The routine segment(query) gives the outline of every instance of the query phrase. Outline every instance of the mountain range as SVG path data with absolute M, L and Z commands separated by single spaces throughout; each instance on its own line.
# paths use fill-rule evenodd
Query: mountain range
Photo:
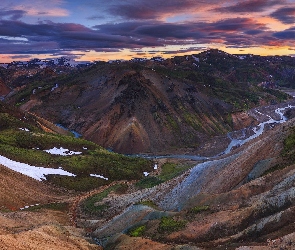
M 5 249 L 148 249 L 295 249 L 294 215 L 295 141 L 294 58 L 274 56 L 233 55 L 217 50 L 210 50 L 198 54 L 168 59 L 154 58 L 149 60 L 137 59 L 125 61 L 97 62 L 77 67 L 66 63 L 40 64 L 40 60 L 23 64 L 15 63 L 0 69 L 0 160 L 1 176 L 0 189 L 2 194 L 0 200 L 0 246 Z
M 214 136 L 225 134 L 238 126 L 233 115 L 259 105 L 274 104 L 287 99 L 287 94 L 277 91 L 277 87 L 293 87 L 294 69 L 294 59 L 290 57 L 264 57 L 249 55 L 240 56 L 228 54 L 218 50 L 210 50 L 197 55 L 178 57 L 165 60 L 157 58 L 149 60 L 116 61 L 107 63 L 98 62 L 85 68 L 77 68 L 67 67 L 63 70 L 48 67 L 44 69 L 35 71 L 31 77 L 26 76 L 28 69 L 24 70 L 23 74 L 11 73 L 12 77 L 1 79 L 13 90 L 6 98 L 6 102 L 20 107 L 23 111 L 30 112 L 82 134 L 84 138 L 116 152 L 128 154 L 143 153 L 163 153 L 189 150 L 196 153 L 200 150 L 200 146 L 209 141 Z

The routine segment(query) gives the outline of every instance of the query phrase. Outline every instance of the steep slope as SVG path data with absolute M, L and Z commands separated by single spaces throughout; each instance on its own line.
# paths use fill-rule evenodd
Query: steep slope
M 27 205 L 39 204 L 42 203 L 42 204 L 63 199 L 61 192 L 43 183 L 11 170 L 5 167 L 0 165 L 0 177 L 1 181 L 0 186 L 1 197 L 0 198 L 1 209 L 5 209 L 14 210 L 25 207 Z
M 240 147 L 235 149 L 231 154 L 199 164 L 184 174 L 170 181 L 151 188 L 136 191 L 124 195 L 114 194 L 101 201 L 99 205 L 107 204 L 108 208 L 106 215 L 109 220 L 103 221 L 100 213 L 92 214 L 92 218 L 100 219 L 100 223 L 91 225 L 94 230 L 93 235 L 100 240 L 110 236 L 115 237 L 109 242 L 111 249 L 127 246 L 128 238 L 120 236 L 122 232 L 133 236 L 143 236 L 157 242 L 173 244 L 170 248 L 162 245 L 163 249 L 171 249 L 187 244 L 204 249 L 223 249 L 227 248 L 234 249 L 244 246 L 255 246 L 259 249 L 274 247 L 276 249 L 291 249 L 295 248 L 294 207 L 295 202 L 294 183 L 295 174 L 294 161 L 294 118 L 286 123 L 268 129 L 265 133 Z M 145 242 L 141 238 L 136 238 L 138 242 Z
M 263 81 L 271 81 L 270 87 L 274 87 L 269 75 L 275 68 L 277 64 L 273 63 L 273 67 L 265 66 L 265 59 L 250 57 L 243 61 L 239 57 L 214 50 L 197 55 L 184 57 L 178 57 L 162 61 L 105 63 L 100 62 L 84 70 L 75 71 L 70 74 L 42 80 L 36 80 L 31 84 L 25 84 L 22 90 L 17 91 L 8 98 L 7 102 L 20 104 L 23 110 L 32 112 L 55 123 L 59 123 L 82 134 L 85 138 L 117 152 L 126 153 L 163 153 L 180 151 L 184 152 L 189 148 L 195 149 L 214 136 L 223 134 L 234 129 L 232 114 L 261 104 L 276 103 L 286 99 L 287 95 L 276 90 L 257 86 Z M 245 74 L 248 69 L 252 74 Z

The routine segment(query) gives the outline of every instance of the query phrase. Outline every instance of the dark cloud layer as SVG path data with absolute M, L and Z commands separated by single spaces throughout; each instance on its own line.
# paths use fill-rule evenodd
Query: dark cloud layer
M 283 31 L 274 33 L 274 37 L 281 39 L 287 40 L 291 39 L 289 40 L 295 40 L 295 27 L 288 29 Z
M 210 6 L 210 4 L 218 4 L 223 1 L 217 0 L 198 1 L 192 0 L 184 0 L 178 1 L 180 0 L 151 0 L 147 1 L 143 0 L 128 0 L 126 1 L 113 1 L 113 4 L 108 6 L 107 10 L 110 14 L 115 16 L 119 16 L 125 19 L 136 19 L 147 20 L 156 19 L 166 14 L 177 13 L 175 14 L 191 12 L 195 10 Z
M 7 19 L 13 20 L 17 20 L 23 17 L 26 13 L 25 11 L 21 10 L 14 10 L 0 9 L 0 19 L 9 18 Z
M 40 48 L 46 47 L 50 53 L 53 53 L 52 49 L 63 50 L 93 50 L 100 51 L 104 49 L 110 49 L 137 48 L 192 43 L 192 42 L 197 44 L 215 42 L 222 40 L 226 44 L 247 45 L 253 45 L 255 39 L 265 43 L 267 43 L 266 37 L 271 37 L 265 25 L 257 22 L 249 18 L 233 18 L 212 23 L 198 22 L 192 22 L 180 24 L 148 21 L 138 22 L 127 22 L 115 24 L 105 24 L 96 26 L 92 29 L 79 24 L 68 23 L 40 22 L 37 24 L 28 24 L 20 21 L 6 20 L 0 20 L 0 34 L 9 37 L 18 37 L 28 41 L 23 41 L 21 47 L 19 41 L 16 46 L 12 41 L 6 42 L 5 50 L 11 45 L 11 51 L 15 51 L 12 47 L 18 47 L 17 52 L 20 53 L 20 47 L 24 51 L 33 53 L 35 47 L 36 53 L 40 53 Z M 275 38 L 283 39 L 283 35 L 276 34 Z M 1 46 L 0 52 L 4 52 Z M 257 36 L 254 40 L 252 36 Z
M 286 8 L 281 8 L 271 14 L 272 17 L 286 24 L 291 24 L 295 23 L 295 7 L 284 7 Z
M 110 0 L 104 7 L 105 12 L 95 15 L 88 19 L 95 20 L 110 13 L 117 18 L 117 22 L 100 24 L 90 28 L 85 25 L 74 23 L 64 23 L 49 21 L 40 21 L 36 23 L 26 23 L 22 18 L 28 13 L 23 10 L 16 10 L 0 9 L 0 53 L 23 54 L 60 54 L 76 51 L 120 52 L 124 48 L 128 49 L 174 45 L 199 46 L 216 43 L 223 44 L 229 47 L 243 48 L 254 46 L 293 44 L 295 39 L 294 28 L 290 28 L 280 32 L 272 31 L 268 25 L 243 13 L 261 12 L 280 5 L 280 8 L 271 12 L 270 16 L 286 24 L 295 24 L 295 7 L 284 5 L 285 0 L 280 1 L 268 0 L 247 0 L 243 1 L 229 0 L 209 0 L 205 1 L 185 0 L 148 0 L 128 0 L 124 1 Z M 184 22 L 169 22 L 162 16 L 177 15 L 184 13 L 196 13 L 205 8 L 209 15 L 217 12 L 230 13 L 242 13 L 239 17 L 219 19 L 215 16 L 215 21 L 197 19 Z M 177 53 L 173 48 L 162 53 Z
M 215 11 L 222 12 L 231 12 L 235 13 L 240 12 L 247 12 L 245 13 L 254 12 L 260 12 L 266 10 L 266 9 L 278 4 L 278 1 L 274 0 L 245 0 L 247 1 L 242 1 L 226 7 L 216 8 Z
M 66 23 L 42 22 L 35 24 L 28 24 L 20 21 L 6 20 L 0 20 L 0 35 L 10 37 L 18 37 L 26 41 L 18 42 L 16 46 L 13 41 L 6 42 L 6 46 L 0 48 L 1 54 L 5 50 L 11 47 L 10 51 L 20 53 L 20 48 L 24 51 L 33 53 L 34 49 L 36 53 L 40 53 L 40 48 L 46 48 L 51 53 L 55 50 L 93 50 L 100 51 L 104 49 L 110 49 L 137 48 L 152 46 L 160 46 L 191 43 L 200 44 L 221 41 L 228 45 L 247 46 L 256 44 L 258 41 L 264 44 L 268 44 L 268 39 L 290 39 L 295 30 L 289 30 L 280 33 L 276 32 L 272 37 L 265 25 L 248 18 L 233 18 L 212 23 L 198 22 L 192 22 L 180 24 L 148 21 L 138 22 L 127 22 L 115 24 L 105 24 L 96 26 L 92 29 L 79 24 Z M 15 51 L 14 47 L 19 49 Z

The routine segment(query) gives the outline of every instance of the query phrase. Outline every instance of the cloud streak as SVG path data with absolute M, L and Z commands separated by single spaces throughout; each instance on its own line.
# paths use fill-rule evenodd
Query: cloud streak
M 281 8 L 272 13 L 270 16 L 286 24 L 291 24 L 295 23 L 295 7 L 284 7 L 286 8 Z
M 244 13 L 261 12 L 266 10 L 274 6 L 278 5 L 278 1 L 274 0 L 247 0 L 245 1 L 241 1 L 232 5 L 224 7 L 216 8 L 215 11 L 220 12 L 240 13 Z

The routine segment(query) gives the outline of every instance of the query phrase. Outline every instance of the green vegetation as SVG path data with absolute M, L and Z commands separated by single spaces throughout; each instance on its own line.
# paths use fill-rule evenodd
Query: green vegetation
M 153 176 L 148 176 L 144 178 L 135 184 L 138 188 L 142 189 L 146 188 L 150 188 L 158 185 L 164 182 L 162 181 L 157 177 Z
M 133 227 L 132 228 L 128 230 L 127 234 L 132 237 L 139 237 L 143 236 L 144 233 L 146 229 L 146 226 L 144 225 L 141 226 Z
M 147 200 L 146 201 L 142 201 L 136 204 L 139 205 L 139 204 L 142 205 L 148 206 L 155 209 L 158 209 L 158 207 L 153 201 Z
M 176 133 L 180 133 L 180 128 L 178 122 L 175 120 L 174 119 L 172 116 L 173 115 L 166 115 L 166 118 L 168 125 L 171 129 L 172 130 Z
M 102 203 L 102 200 L 108 196 L 111 192 L 117 192 L 121 188 L 123 187 L 119 184 L 110 187 L 99 193 L 88 198 L 83 202 L 82 207 L 82 208 L 84 212 L 92 215 L 96 215 L 96 216 L 100 214 L 105 210 L 109 207 L 107 206 L 109 205 Z
M 16 128 L 23 128 L 24 126 L 29 129 L 31 130 L 36 129 L 31 125 L 20 120 L 15 117 L 10 115 L 7 113 L 0 113 L 0 130 Z
M 47 181 L 61 187 L 63 187 L 67 189 L 78 191 L 88 191 L 90 190 L 110 183 L 111 181 L 100 178 L 87 176 L 77 176 L 73 177 L 73 176 L 52 175 L 51 175 L 47 175 Z
M 141 189 L 154 187 L 155 186 L 172 179 L 180 175 L 190 168 L 192 166 L 188 164 L 178 164 L 170 162 L 167 162 L 162 165 L 160 175 L 156 176 L 148 176 L 136 183 L 136 186 Z
M 196 206 L 189 210 L 190 213 L 197 214 L 202 212 L 205 211 L 209 210 L 209 206 L 207 205 L 203 205 L 205 206 Z
M 263 175 L 266 175 L 275 171 L 283 169 L 286 167 L 292 165 L 290 164 L 295 164 L 295 127 L 292 127 L 289 134 L 285 139 L 283 144 L 284 146 L 284 147 L 281 153 L 282 156 L 284 161 L 281 163 L 274 166 L 263 173 Z
M 284 147 L 282 153 L 282 155 L 287 162 L 292 164 L 295 163 L 295 128 L 294 126 L 291 130 L 290 134 L 288 136 L 284 141 Z
M 183 220 L 178 220 L 180 221 L 175 220 L 171 217 L 162 217 L 159 225 L 158 230 L 161 233 L 171 233 L 175 231 L 178 231 L 184 228 L 185 227 L 187 222 Z
M 47 180 L 59 186 L 79 191 L 86 191 L 108 183 L 115 180 L 127 180 L 142 179 L 144 171 L 152 171 L 152 165 L 150 161 L 145 159 L 130 157 L 110 152 L 92 142 L 70 136 L 46 133 L 31 123 L 27 123 L 25 119 L 22 121 L 7 113 L 0 113 L 0 154 L 13 160 L 35 166 L 56 168 L 61 167 L 65 170 L 76 175 L 75 177 L 52 175 L 47 176 Z M 59 155 L 53 155 L 43 151 L 54 147 L 62 147 L 69 150 L 81 152 L 81 154 L 65 156 Z M 90 176 L 90 174 L 102 175 L 110 180 L 107 180 Z

